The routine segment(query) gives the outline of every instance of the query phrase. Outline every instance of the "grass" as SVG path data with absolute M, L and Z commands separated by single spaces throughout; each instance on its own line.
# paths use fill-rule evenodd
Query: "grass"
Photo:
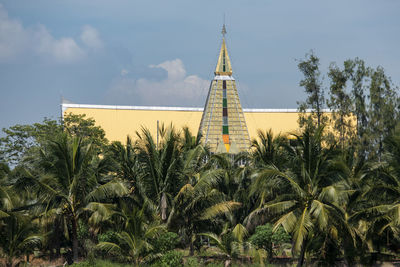
M 132 267 L 132 264 L 122 264 L 109 261 L 105 260 L 95 260 L 94 262 L 90 262 L 86 260 L 86 261 L 81 262 L 73 264 L 72 266 L 75 267 L 129 267 L 127 266 Z
M 96 260 L 93 262 L 85 261 L 73 264 L 72 266 L 75 267 L 129 267 L 127 266 L 132 267 L 132 264 L 122 264 L 109 261 L 105 260 Z M 235 267 L 257 267 L 261 265 L 255 264 L 240 264 L 234 263 L 230 266 Z M 205 265 L 208 267 L 222 267 L 225 265 L 221 262 L 217 263 L 212 263 Z M 185 266 L 192 267 L 200 267 L 204 265 L 198 264 L 200 265 L 193 264 L 193 265 L 189 263 L 189 265 L 185 265 Z M 274 265 L 266 264 L 265 267 L 273 267 L 278 265 Z

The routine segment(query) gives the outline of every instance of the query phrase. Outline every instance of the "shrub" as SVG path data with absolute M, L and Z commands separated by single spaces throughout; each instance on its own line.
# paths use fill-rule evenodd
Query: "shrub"
M 187 267 L 200 267 L 201 265 L 197 258 L 195 257 L 190 257 L 186 258 L 184 266 Z
M 118 243 L 118 241 L 119 241 L 117 232 L 112 231 L 108 231 L 104 233 L 103 233 L 98 236 L 98 241 L 101 242 L 105 242 Z
M 172 250 L 167 252 L 153 265 L 156 267 L 171 267 L 169 266 L 178 267 L 183 267 L 183 255 L 180 251 Z
M 153 243 L 154 250 L 156 253 L 161 252 L 159 253 L 164 253 L 171 250 L 175 249 L 177 245 L 179 242 L 179 237 L 176 233 L 172 232 L 167 232 L 163 234 L 158 238 L 153 241 L 154 245 Z
M 290 241 L 290 237 L 281 226 L 274 233 L 272 230 L 272 225 L 268 223 L 268 224 L 260 226 L 257 226 L 256 229 L 255 233 L 249 238 L 249 241 L 258 248 L 260 248 L 265 249 L 268 253 L 268 257 L 272 257 L 273 248 L 273 244 L 275 245 L 279 245 Z

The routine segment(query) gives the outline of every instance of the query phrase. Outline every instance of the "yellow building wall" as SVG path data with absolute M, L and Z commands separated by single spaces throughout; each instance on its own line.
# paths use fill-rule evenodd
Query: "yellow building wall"
M 202 111 L 187 111 L 165 110 L 148 110 L 126 109 L 81 108 L 72 107 L 68 107 L 63 110 L 65 116 L 70 113 L 77 114 L 86 114 L 86 118 L 93 118 L 97 125 L 101 126 L 106 131 L 106 138 L 111 141 L 120 141 L 125 143 L 127 134 L 134 138 L 136 131 L 140 132 L 142 127 L 147 127 L 155 138 L 158 120 L 161 126 L 162 122 L 167 126 L 172 123 L 176 129 L 182 129 L 182 127 L 187 126 L 195 136 L 198 130 L 202 114 Z M 245 109 L 244 113 L 249 133 L 251 139 L 257 137 L 257 130 L 260 129 L 264 131 L 271 128 L 274 133 L 290 133 L 296 131 L 298 127 L 298 112 L 246 112 Z

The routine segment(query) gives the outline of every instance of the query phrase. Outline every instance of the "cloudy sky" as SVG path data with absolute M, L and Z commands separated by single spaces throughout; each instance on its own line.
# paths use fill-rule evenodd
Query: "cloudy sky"
M 177 1 L 127 0 L 0 0 L 0 128 L 13 125 L 41 121 L 44 117 L 57 118 L 60 114 L 60 101 L 61 95 L 73 103 L 139 105 L 203 106 L 209 83 L 212 78 L 221 41 L 221 26 L 225 14 L 228 33 L 227 40 L 235 77 L 239 85 L 239 94 L 244 107 L 265 108 L 297 108 L 296 101 L 304 99 L 303 89 L 298 86 L 301 76 L 297 68 L 296 59 L 302 58 L 311 48 L 321 59 L 321 68 L 324 73 L 330 62 L 342 63 L 345 59 L 359 57 L 365 60 L 368 66 L 382 65 L 397 85 L 400 80 L 400 0 L 340 0 L 332 1 L 310 0 L 275 1 L 267 0 L 238 1 L 228 0 Z

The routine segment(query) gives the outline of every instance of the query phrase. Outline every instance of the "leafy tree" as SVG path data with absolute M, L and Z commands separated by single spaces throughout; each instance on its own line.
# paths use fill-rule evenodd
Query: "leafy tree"
M 290 236 L 286 233 L 282 227 L 278 228 L 274 233 L 273 230 L 273 226 L 269 223 L 261 226 L 257 226 L 256 229 L 255 233 L 249 238 L 249 242 L 258 247 L 258 248 L 262 248 L 266 250 L 268 253 L 268 258 L 272 258 L 273 254 L 273 249 L 274 245 L 278 245 L 289 242 L 290 240 Z
M 345 141 L 349 146 L 355 132 L 353 127 L 355 127 L 352 114 L 352 105 L 350 95 L 346 91 L 346 85 L 349 78 L 349 74 L 345 71 L 347 69 L 341 70 L 336 64 L 332 63 L 329 68 L 328 75 L 331 81 L 330 86 L 330 98 L 328 101 L 328 106 L 332 111 L 333 128 L 335 132 L 333 135 L 339 132 L 339 143 L 342 150 L 344 150 L 345 146 Z M 336 139 L 334 135 L 332 139 Z
M 358 58 L 352 60 L 346 60 L 344 63 L 345 73 L 347 73 L 352 84 L 351 95 L 351 100 L 353 104 L 352 112 L 356 117 L 356 134 L 358 138 L 356 140 L 358 147 L 358 155 L 361 160 L 364 160 L 366 153 L 367 140 L 366 139 L 367 124 L 368 120 L 367 107 L 365 89 L 368 78 L 369 77 L 370 69 L 366 67 L 364 61 Z
M 372 156 L 376 151 L 379 161 L 383 152 L 383 140 L 394 130 L 396 123 L 396 95 L 392 87 L 391 81 L 384 72 L 383 68 L 379 67 L 371 73 L 370 93 L 369 112 L 368 111 L 369 119 L 368 123 L 370 143 L 372 147 L 370 150 Z
M 304 114 L 299 118 L 299 123 L 301 127 L 306 124 L 313 125 L 316 118 L 318 128 L 319 127 L 326 122 L 326 118 L 323 114 L 323 110 L 325 102 L 324 97 L 324 92 L 322 83 L 321 78 L 321 74 L 319 68 L 319 58 L 315 56 L 312 51 L 306 55 L 305 59 L 300 60 L 298 67 L 304 76 L 304 77 L 300 82 L 300 86 L 304 87 L 305 91 L 308 96 L 305 102 L 298 102 L 299 106 L 299 111 Z M 311 116 L 306 116 L 305 113 L 307 109 L 311 109 Z
M 42 123 L 35 123 L 31 125 L 15 125 L 8 128 L 3 128 L 3 132 L 5 133 L 5 137 L 0 138 L 0 153 L 10 164 L 14 165 L 18 164 L 27 153 L 34 148 L 60 134 L 63 130 L 67 131 L 70 135 L 84 138 L 90 141 L 94 146 L 100 146 L 104 145 L 108 142 L 105 136 L 104 130 L 100 127 L 95 125 L 95 121 L 91 118 L 85 119 L 86 115 L 81 115 L 69 114 L 64 117 L 63 121 L 58 122 L 47 118 L 46 117 Z

